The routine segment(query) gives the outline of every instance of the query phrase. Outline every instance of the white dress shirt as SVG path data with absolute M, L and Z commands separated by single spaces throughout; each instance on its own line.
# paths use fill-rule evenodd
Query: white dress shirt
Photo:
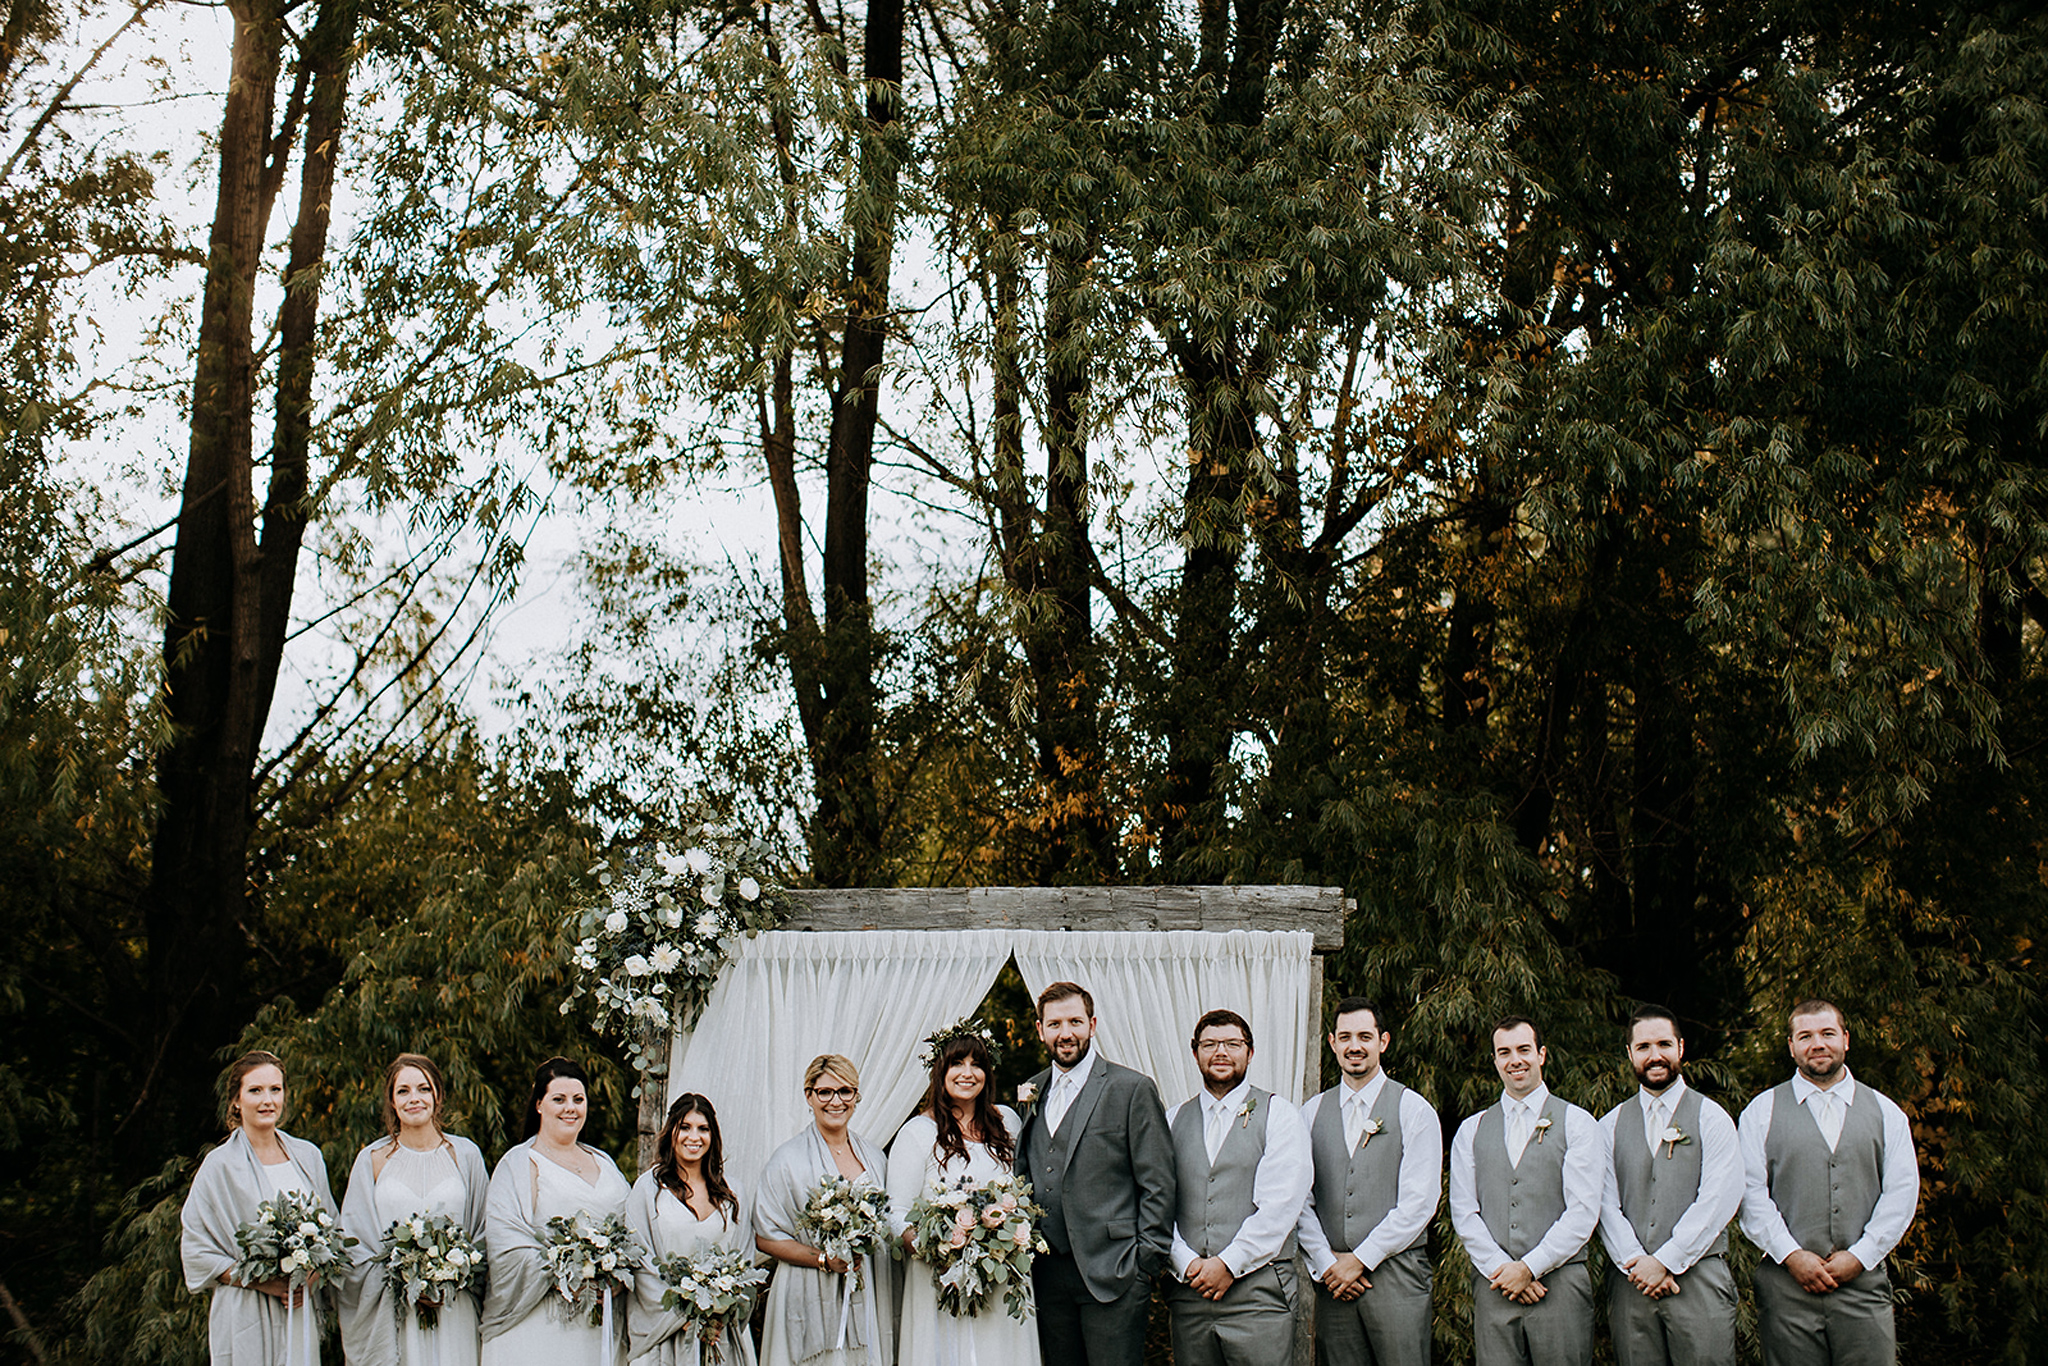
M 1402 1156 L 1397 1178 L 1396 1204 L 1351 1252 L 1370 1271 L 1395 1252 L 1408 1247 L 1433 1218 L 1442 1196 L 1443 1144 L 1439 1119 L 1427 1102 L 1411 1088 L 1403 1094 L 1398 1115 L 1402 1144 Z M 1306 1257 L 1310 1274 L 1319 1279 L 1335 1264 L 1336 1256 L 1315 1210 L 1313 1184 L 1297 1226 L 1297 1240 Z M 1348 1079 L 1340 1082 L 1339 1099 L 1361 1110 L 1360 1126 L 1377 1104 L 1387 1078 L 1384 1070 L 1377 1070 L 1366 1084 L 1347 1095 Z M 1309 1098 L 1301 1110 L 1304 1133 L 1311 1130 L 1325 1092 Z M 1347 1113 L 1346 1134 L 1355 1153 L 1358 1141 Z
M 1045 1115 L 1048 1131 L 1056 1135 L 1067 1111 L 1089 1078 L 1096 1055 L 1092 1045 L 1072 1069 L 1063 1071 L 1056 1063 L 1048 1080 Z
M 1880 1179 L 1880 1193 L 1860 1238 L 1846 1250 L 1866 1269 L 1879 1264 L 1903 1237 L 1917 1208 L 1920 1178 L 1910 1124 L 1902 1110 L 1887 1097 L 1872 1090 L 1883 1128 L 1885 1154 Z M 1745 1176 L 1740 1225 L 1746 1235 L 1779 1264 L 1800 1247 L 1768 1192 L 1766 1141 L 1774 1114 L 1776 1087 L 1758 1095 L 1742 1113 L 1738 1129 Z M 1835 1113 L 1830 1149 L 1838 1141 L 1847 1107 L 1856 1097 L 1856 1082 L 1846 1069 L 1843 1079 L 1830 1089 Z M 1795 1074 L 1791 1081 L 1795 1100 L 1812 1111 L 1814 1098 L 1825 1093 L 1801 1074 Z M 1823 1117 L 1816 1112 L 1815 1123 L 1822 1124 Z
M 1230 1242 L 1216 1254 L 1237 1279 L 1275 1259 L 1297 1222 L 1312 1180 L 1312 1160 L 1308 1135 L 1296 1107 L 1276 1096 L 1268 1104 L 1264 1151 L 1253 1178 L 1253 1207 Z M 1169 1132 L 1185 1106 L 1202 1104 L 1206 1145 L 1211 1115 L 1218 1110 L 1229 1124 L 1246 1122 L 1240 1112 L 1250 1097 L 1250 1083 L 1245 1081 L 1219 1100 L 1205 1090 L 1178 1105 L 1167 1117 Z M 1176 1222 L 1172 1242 L 1172 1265 L 1185 1281 L 1190 1265 L 1201 1256 L 1184 1239 Z
M 1611 1162 L 1600 1122 L 1582 1108 L 1566 1104 L 1564 1128 L 1568 1147 L 1562 1170 L 1565 1211 L 1522 1260 L 1537 1279 L 1568 1261 L 1592 1236 L 1598 1224 L 1605 1171 Z M 1488 1279 L 1513 1259 L 1494 1240 L 1481 1214 L 1476 1185 L 1474 1141 L 1484 1110 L 1463 1120 L 1453 1139 L 1449 1168 L 1449 1200 L 1453 1224 L 1478 1274 Z M 1525 1100 L 1532 1120 L 1548 1102 L 1548 1087 L 1540 1084 Z M 1512 1125 L 1505 1125 L 1509 1160 L 1520 1159 Z M 1504 1109 L 1511 1113 L 1512 1103 L 1503 1091 Z
M 1702 1096 L 1697 1133 L 1687 1136 L 1701 1147 L 1700 1189 L 1692 1205 L 1676 1220 L 1662 1248 L 1644 1249 L 1621 1205 L 1614 1161 L 1608 1161 L 1600 1218 L 1601 1239 L 1617 1267 L 1648 1253 L 1674 1275 L 1693 1267 L 1735 1215 L 1743 1200 L 1745 1183 L 1736 1125 L 1720 1105 Z M 1661 1131 L 1668 1126 L 1687 1087 L 1681 1077 L 1659 1097 L 1639 1088 L 1636 1109 L 1625 1103 L 1600 1120 L 1612 1153 L 1620 1142 L 1649 1142 L 1654 1157 L 1662 1146 Z M 1663 1123 L 1653 1121 L 1654 1102 L 1664 1102 Z

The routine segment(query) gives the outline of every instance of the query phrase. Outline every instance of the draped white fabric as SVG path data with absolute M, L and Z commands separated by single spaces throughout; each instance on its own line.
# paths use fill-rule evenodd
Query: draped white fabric
M 1151 1075 L 1169 1108 L 1200 1087 L 1189 1046 L 1194 1021 L 1207 1009 L 1232 1008 L 1251 1021 L 1256 1045 L 1249 1076 L 1254 1083 L 1298 1104 L 1314 1026 L 1307 1018 L 1311 933 L 1247 931 L 1092 932 L 1003 930 L 975 931 L 772 931 L 743 942 L 722 974 L 694 1031 L 675 1037 L 667 1095 L 696 1091 L 709 1096 L 719 1111 L 727 1175 L 751 1194 L 769 1153 L 811 1121 L 801 1092 L 803 1068 L 821 1052 L 845 1053 L 860 1068 L 862 1097 L 852 1128 L 884 1145 L 916 1108 L 928 1080 L 916 1057 L 924 1037 L 974 1011 L 1011 955 L 1032 995 L 1057 979 L 1079 982 L 1094 995 L 1102 1056 Z
M 1152 1076 L 1168 1108 L 1200 1089 L 1190 1047 L 1194 1022 L 1207 1010 L 1227 1007 L 1250 1021 L 1255 1045 L 1249 1080 L 1298 1105 L 1314 1026 L 1307 1020 L 1309 971 L 1314 938 L 1308 931 L 1177 931 L 1103 932 L 1017 931 L 1011 938 L 1019 971 L 1033 996 L 1053 981 L 1072 981 L 1087 987 L 1096 1003 L 1097 1041 L 1103 1056 Z
M 751 1194 L 768 1155 L 812 1120 L 801 1091 L 804 1067 L 820 1053 L 840 1053 L 850 1058 L 861 1071 L 861 1100 L 851 1128 L 882 1146 L 915 1110 L 928 1079 L 916 1056 L 924 1038 L 974 1011 L 1011 952 L 1011 932 L 848 931 L 844 932 L 773 931 L 743 942 L 723 972 L 694 1031 L 677 1035 L 672 1047 L 668 1096 L 694 1090 L 709 1097 L 718 1110 L 727 1174 Z

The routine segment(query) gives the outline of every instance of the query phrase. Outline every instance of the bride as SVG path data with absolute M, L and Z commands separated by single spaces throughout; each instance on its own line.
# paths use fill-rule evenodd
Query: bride
M 914 1201 L 936 1180 L 946 1184 L 964 1177 L 980 1182 L 1012 1171 L 1020 1119 L 1012 1110 L 994 1103 L 989 1083 L 994 1061 L 985 1031 L 963 1024 L 934 1037 L 926 1109 L 903 1125 L 892 1146 L 887 1180 L 892 1228 L 909 1250 L 909 1212 Z M 907 1268 L 901 1313 L 899 1366 L 1039 1366 L 1040 1354 L 1035 1324 L 1010 1317 L 999 1293 L 972 1317 L 955 1317 L 940 1307 L 929 1266 Z

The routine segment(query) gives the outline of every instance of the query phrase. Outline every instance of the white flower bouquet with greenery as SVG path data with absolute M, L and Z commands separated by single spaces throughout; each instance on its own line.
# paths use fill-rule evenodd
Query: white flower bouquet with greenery
M 385 1233 L 384 1276 L 394 1298 L 394 1308 L 401 1321 L 407 1306 L 411 1306 L 423 1331 L 437 1328 L 440 1309 L 456 1293 L 482 1289 L 486 1256 L 464 1228 L 448 1215 L 416 1215 L 395 1221 Z
M 655 1261 L 653 1269 L 665 1285 L 661 1308 L 682 1317 L 685 1332 L 702 1344 L 707 1359 L 718 1359 L 726 1333 L 745 1327 L 757 1296 L 768 1277 L 767 1269 L 756 1265 L 753 1253 L 715 1245 L 693 1255 L 672 1254 Z
M 886 1190 L 839 1176 L 826 1177 L 811 1191 L 797 1220 L 797 1234 L 831 1258 L 849 1263 L 857 1287 L 866 1284 L 861 1258 L 895 1249 L 888 1218 Z
M 635 1271 L 645 1263 L 645 1250 L 618 1214 L 613 1214 L 593 1225 L 585 1225 L 579 1217 L 559 1216 L 549 1219 L 545 1258 L 557 1291 L 568 1304 L 587 1310 L 592 1327 L 602 1325 L 605 1304 L 612 1292 L 631 1292 Z
M 908 1214 L 914 1255 L 930 1264 L 939 1306 L 957 1318 L 978 1315 L 1000 1291 L 1011 1316 L 1021 1321 L 1031 1315 L 1030 1278 L 1033 1256 L 1048 1249 L 1038 1230 L 1044 1211 L 1033 1202 L 1031 1184 L 1013 1175 L 1001 1175 L 981 1181 L 963 1177 L 948 1185 L 935 1181 L 913 1204 Z
M 766 847 L 740 841 L 718 826 L 693 829 L 678 853 L 662 843 L 624 851 L 593 867 L 597 893 L 575 909 L 574 983 L 561 1008 L 565 1015 L 586 994 L 595 1000 L 598 1028 L 626 1039 L 635 1069 L 651 1077 L 665 1074 L 670 1029 L 694 1024 L 735 941 L 783 923 L 795 905 L 768 872 Z
M 295 1291 L 335 1273 L 349 1265 L 348 1252 L 358 1241 L 344 1234 L 335 1219 L 310 1196 L 298 1191 L 285 1191 L 259 1205 L 257 1217 L 236 1230 L 238 1256 L 232 1273 L 236 1284 L 248 1287 L 274 1280 L 285 1280 Z

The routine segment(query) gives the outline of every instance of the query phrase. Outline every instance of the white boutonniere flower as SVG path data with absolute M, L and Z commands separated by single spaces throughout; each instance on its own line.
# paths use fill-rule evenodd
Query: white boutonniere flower
M 1038 1098 L 1038 1089 L 1036 1085 L 1026 1081 L 1018 1087 L 1016 1093 L 1016 1099 L 1019 1104 L 1033 1104 Z
M 1552 1125 L 1552 1120 L 1546 1116 L 1538 1119 L 1534 1125 L 1534 1134 L 1539 1145 L 1543 1143 L 1547 1133 Z
M 1666 1127 L 1660 1135 L 1660 1140 L 1665 1146 L 1667 1160 L 1675 1155 L 1675 1146 L 1692 1143 L 1692 1138 L 1675 1125 Z
M 1369 1145 L 1371 1138 L 1383 1132 L 1385 1126 L 1380 1118 L 1374 1116 L 1368 1118 L 1362 1130 L 1359 1146 L 1361 1151 Z
M 1258 1107 L 1258 1099 L 1255 1094 L 1247 1097 L 1238 1109 L 1236 1115 L 1240 1121 L 1240 1127 L 1248 1127 L 1249 1120 Z

